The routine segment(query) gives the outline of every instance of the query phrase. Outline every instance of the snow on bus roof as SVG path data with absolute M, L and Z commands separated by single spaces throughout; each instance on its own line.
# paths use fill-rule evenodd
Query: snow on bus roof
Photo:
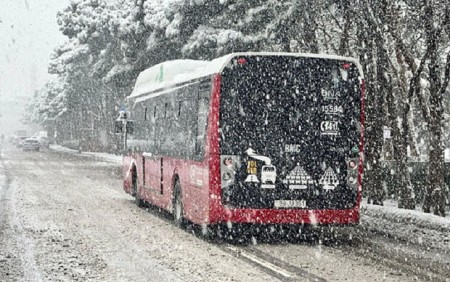
M 140 73 L 138 77 L 133 91 L 128 98 L 135 98 L 137 97 L 159 89 L 163 90 L 177 84 L 193 80 L 213 74 L 218 73 L 220 68 L 231 58 L 231 54 L 211 61 L 191 60 L 174 60 L 161 63 L 147 69 Z
M 210 61 L 194 60 L 177 60 L 167 61 L 148 68 L 140 73 L 136 81 L 134 89 L 128 99 L 137 97 L 159 90 L 163 90 L 175 85 L 211 75 L 217 73 L 221 73 L 225 67 L 233 57 L 242 56 L 292 56 L 301 57 L 322 58 L 345 61 L 355 63 L 359 70 L 361 77 L 363 73 L 361 65 L 355 58 L 320 54 L 296 53 L 262 52 L 247 52 L 245 53 L 232 53 L 215 59 Z

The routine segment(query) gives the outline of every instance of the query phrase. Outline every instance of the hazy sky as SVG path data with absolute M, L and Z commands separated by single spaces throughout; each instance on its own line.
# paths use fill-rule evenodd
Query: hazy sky
M 68 6 L 70 0 L 0 0 L 1 5 L 0 14 L 0 116 L 0 125 L 4 130 L 7 125 L 12 126 L 20 116 L 23 102 L 27 97 L 31 97 L 34 91 L 43 86 L 49 78 L 47 71 L 48 62 L 53 49 L 64 41 L 63 35 L 59 32 L 56 17 L 56 12 Z

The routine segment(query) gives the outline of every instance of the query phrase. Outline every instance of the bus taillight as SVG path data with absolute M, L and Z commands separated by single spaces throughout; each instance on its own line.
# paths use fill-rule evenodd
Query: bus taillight
M 343 69 L 346 70 L 350 68 L 351 66 L 351 64 L 349 63 L 344 63 L 342 66 Z
M 358 167 L 358 160 L 357 158 L 353 158 L 348 160 L 348 172 L 347 181 L 350 186 L 354 188 L 355 188 L 357 184 L 358 172 L 356 168 Z
M 233 159 L 230 157 L 225 157 L 223 161 L 223 164 L 228 167 L 231 167 L 233 164 Z
M 357 181 L 357 178 L 356 178 L 352 176 L 351 175 L 348 179 L 349 183 L 353 185 L 356 185 Z
M 234 184 L 235 180 L 236 170 L 238 169 L 240 160 L 238 156 L 237 156 L 223 155 L 225 156 L 221 156 L 221 180 L 222 188 L 230 186 Z
M 246 62 L 248 61 L 244 58 L 239 58 L 237 61 L 238 64 L 241 65 L 248 63 Z

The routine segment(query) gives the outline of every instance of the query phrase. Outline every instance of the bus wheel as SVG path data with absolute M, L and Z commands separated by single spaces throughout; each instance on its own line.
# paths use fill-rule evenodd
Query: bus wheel
M 145 203 L 144 202 L 140 197 L 139 192 L 138 194 L 137 179 L 137 174 L 135 169 L 133 169 L 132 174 L 132 196 L 133 194 L 135 198 L 135 202 L 138 207 L 143 207 Z
M 184 222 L 183 203 L 182 199 L 181 186 L 179 180 L 176 180 L 174 187 L 173 210 L 174 224 L 178 227 L 183 227 Z

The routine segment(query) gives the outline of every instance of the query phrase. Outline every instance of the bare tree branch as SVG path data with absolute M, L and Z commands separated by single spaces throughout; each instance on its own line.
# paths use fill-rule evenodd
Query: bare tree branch
M 408 99 L 412 98 L 414 95 L 414 93 L 416 93 L 418 98 L 420 108 L 421 108 L 423 116 L 427 124 L 429 124 L 431 120 L 430 115 L 428 108 L 425 104 L 425 98 L 421 92 L 420 89 L 420 77 L 424 68 L 426 61 L 429 57 L 431 53 L 431 52 L 430 48 L 428 48 L 420 63 L 420 64 L 417 70 L 414 74 L 413 77 L 410 82 L 410 85 L 408 93 Z
M 447 53 L 446 64 L 444 74 L 444 78 L 443 82 L 441 86 L 440 93 L 442 95 L 444 94 L 449 84 L 450 78 L 450 50 L 448 54 Z

